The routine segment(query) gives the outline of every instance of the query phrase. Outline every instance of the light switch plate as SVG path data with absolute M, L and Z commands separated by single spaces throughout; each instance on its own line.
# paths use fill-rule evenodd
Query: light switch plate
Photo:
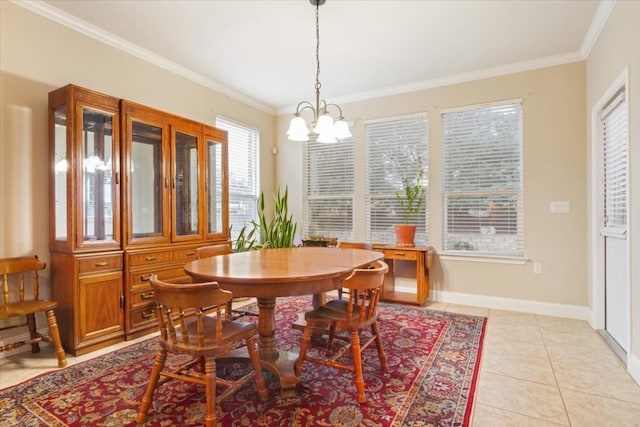
M 550 205 L 550 209 L 551 213 L 569 213 L 570 211 L 570 203 L 565 201 L 566 202 L 551 202 Z

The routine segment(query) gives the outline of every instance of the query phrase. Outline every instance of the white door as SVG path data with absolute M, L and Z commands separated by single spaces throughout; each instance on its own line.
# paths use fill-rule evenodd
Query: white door
M 629 251 L 627 227 L 628 209 L 627 189 L 628 175 L 627 151 L 628 153 L 627 110 L 624 87 L 621 87 L 602 110 L 600 115 L 602 132 L 603 150 L 603 192 L 604 220 L 602 226 L 605 254 L 604 258 L 605 282 L 605 330 L 619 345 L 627 353 L 629 349 L 630 322 Z
M 629 327 L 630 323 L 629 312 L 628 261 L 628 249 L 626 235 L 616 235 L 605 231 L 604 235 L 605 243 L 605 329 L 610 336 L 616 341 L 626 353 L 629 349 Z

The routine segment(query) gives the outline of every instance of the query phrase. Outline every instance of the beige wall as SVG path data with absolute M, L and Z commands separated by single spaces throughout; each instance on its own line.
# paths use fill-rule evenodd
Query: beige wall
M 58 24 L 7 1 L 0 1 L 0 184 L 0 257 L 37 253 L 43 260 L 48 260 L 48 180 L 47 97 L 49 91 L 71 83 L 212 125 L 218 113 L 258 129 L 261 137 L 261 186 L 269 195 L 273 190 L 275 176 L 271 161 L 274 131 L 274 116 L 244 104 Z
M 365 149 L 363 138 L 364 121 L 368 119 L 427 111 L 430 117 L 431 163 L 431 207 L 430 216 L 432 243 L 439 250 L 441 246 L 440 138 L 439 112 L 444 108 L 522 97 L 524 108 L 524 158 L 525 256 L 543 265 L 543 274 L 533 274 L 531 262 L 523 264 L 482 263 L 440 258 L 432 273 L 432 287 L 435 297 L 463 302 L 496 305 L 521 301 L 528 303 L 518 308 L 534 311 L 558 310 L 554 313 L 581 317 L 587 304 L 585 237 L 586 222 L 585 79 L 584 62 L 343 105 L 346 115 L 355 121 L 358 158 L 356 167 L 362 170 Z M 0 232 L 12 239 L 0 239 L 0 257 L 36 252 L 48 259 L 47 170 L 46 104 L 48 91 L 72 83 L 211 124 L 220 113 L 260 129 L 262 151 L 261 168 L 262 188 L 267 195 L 273 193 L 274 183 L 289 185 L 296 219 L 302 221 L 301 147 L 284 139 L 287 117 L 278 120 L 277 129 L 271 115 L 229 98 L 74 31 L 8 2 L 2 2 L 0 75 L 2 118 L 0 171 L 2 206 L 17 206 L 0 213 Z M 570 201 L 571 212 L 565 215 L 549 213 L 550 201 Z M 356 215 L 364 219 L 362 190 L 357 198 Z M 275 145 L 279 148 L 274 169 L 270 147 Z M 357 187 L 364 189 L 364 176 L 359 173 Z M 358 225 L 356 238 L 364 236 L 364 228 Z
M 585 62 L 570 64 L 455 85 L 341 105 L 347 118 L 355 121 L 357 171 L 356 193 L 364 192 L 364 161 L 365 155 L 364 124 L 366 120 L 425 111 L 429 113 L 430 143 L 430 233 L 433 246 L 439 251 L 442 246 L 442 220 L 440 111 L 447 108 L 518 98 L 523 100 L 524 122 L 524 199 L 525 255 L 530 261 L 523 264 L 492 263 L 440 258 L 430 278 L 437 299 L 586 318 L 588 299 L 586 271 L 586 178 Z M 290 115 L 282 115 L 279 119 L 277 132 L 280 150 L 277 159 L 277 183 L 290 185 L 296 217 L 302 219 L 302 145 L 284 139 Z M 357 220 L 356 240 L 364 238 L 364 199 L 358 195 L 354 209 Z M 551 214 L 549 204 L 553 201 L 569 201 L 571 209 L 569 214 Z M 534 274 L 531 260 L 542 264 L 542 274 Z
M 640 383 L 640 265 L 637 261 L 640 254 L 640 171 L 636 165 L 640 165 L 640 24 L 640 2 L 632 1 L 618 1 L 609 17 L 605 26 L 591 52 L 587 61 L 587 76 L 586 87 L 589 149 L 587 162 L 590 166 L 600 147 L 596 138 L 592 133 L 592 111 L 623 71 L 628 70 L 629 140 L 629 169 L 630 179 L 629 195 L 630 211 L 629 221 L 630 261 L 630 319 L 631 331 L 630 350 L 627 363 L 629 371 Z M 595 225 L 600 218 L 594 208 L 597 204 L 597 188 L 598 176 L 591 176 L 588 190 L 589 200 L 589 236 L 590 278 L 592 301 L 593 309 L 597 314 L 595 321 L 597 327 L 603 328 L 603 309 L 601 255 L 602 242 Z

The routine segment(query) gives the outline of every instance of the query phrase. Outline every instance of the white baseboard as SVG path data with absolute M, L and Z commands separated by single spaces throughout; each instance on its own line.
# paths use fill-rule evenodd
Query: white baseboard
M 640 385 L 640 358 L 631 353 L 627 353 L 627 370 L 637 383 Z
M 505 310 L 517 311 L 535 314 L 569 318 L 573 319 L 584 320 L 590 323 L 592 319 L 591 309 L 587 306 L 583 306 L 535 301 L 514 299 L 473 294 L 468 294 L 444 291 L 432 290 L 431 300 L 435 302 L 451 303 Z

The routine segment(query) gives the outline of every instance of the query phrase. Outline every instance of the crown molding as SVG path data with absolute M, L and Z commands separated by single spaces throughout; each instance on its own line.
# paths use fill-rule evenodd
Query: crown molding
M 390 87 L 374 91 L 365 92 L 344 97 L 332 98 L 332 101 L 341 105 L 361 101 L 388 96 L 397 95 L 440 87 L 446 86 L 522 72 L 580 61 L 586 58 L 578 51 L 571 53 L 541 58 L 535 60 L 527 61 L 465 73 L 427 80 L 406 85 Z M 277 110 L 278 115 L 287 114 L 291 114 L 295 112 L 295 106 L 290 106 Z
M 275 109 L 237 92 L 217 82 L 163 57 L 91 24 L 39 0 L 12 0 L 13 3 L 89 37 L 132 55 L 182 77 L 243 103 L 270 114 L 275 114 Z
M 601 0 L 597 10 L 592 21 L 589 29 L 583 41 L 580 51 L 584 58 L 587 59 L 598 38 L 606 23 L 610 14 L 614 8 L 618 0 Z

